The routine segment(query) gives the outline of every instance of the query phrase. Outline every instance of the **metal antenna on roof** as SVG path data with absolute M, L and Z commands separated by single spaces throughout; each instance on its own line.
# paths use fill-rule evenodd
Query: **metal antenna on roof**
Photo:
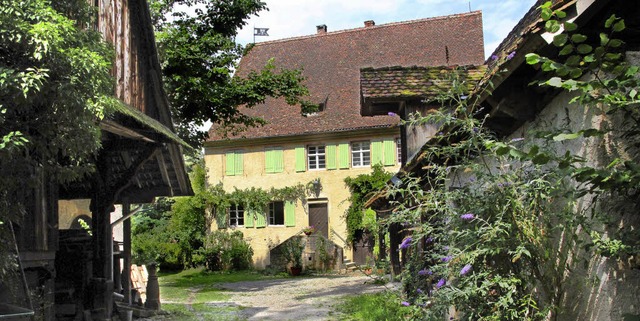
M 468 2 L 469 12 L 471 12 L 471 1 Z

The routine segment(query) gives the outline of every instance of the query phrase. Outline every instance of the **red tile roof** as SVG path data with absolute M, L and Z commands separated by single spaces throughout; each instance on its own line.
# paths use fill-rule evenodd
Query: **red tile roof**
M 299 107 L 287 105 L 282 99 L 268 99 L 265 103 L 242 111 L 248 115 L 263 117 L 269 123 L 262 127 L 250 129 L 231 139 L 286 136 L 377 127 L 392 126 L 398 124 L 398 118 L 388 116 L 366 117 L 360 116 L 360 69 L 401 66 L 481 65 L 484 60 L 481 12 L 477 11 L 468 13 L 379 25 L 259 43 L 241 60 L 237 75 L 241 77 L 252 70 L 259 70 L 273 57 L 276 67 L 292 69 L 301 68 L 310 92 L 310 101 L 314 103 L 326 102 L 325 110 L 313 116 L 305 117 L 300 114 Z M 210 142 L 219 139 L 213 127 L 210 131 Z

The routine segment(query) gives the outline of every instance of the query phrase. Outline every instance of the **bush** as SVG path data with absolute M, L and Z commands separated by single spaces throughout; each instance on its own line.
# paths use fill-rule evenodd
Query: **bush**
M 204 249 L 200 250 L 205 264 L 205 268 L 210 271 L 246 270 L 252 268 L 252 259 L 253 251 L 249 244 L 243 238 L 243 234 L 239 231 L 234 231 L 230 232 L 224 231 L 214 231 L 207 237 Z

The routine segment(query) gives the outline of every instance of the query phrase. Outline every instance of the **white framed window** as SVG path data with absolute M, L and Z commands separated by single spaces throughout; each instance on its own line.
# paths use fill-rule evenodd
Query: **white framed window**
M 352 167 L 359 167 L 370 166 L 371 161 L 371 157 L 370 142 L 368 141 L 361 142 L 352 142 L 351 145 Z
M 396 155 L 397 163 L 400 164 L 402 163 L 402 155 L 401 140 L 400 138 L 396 138 L 395 140 L 396 146 Z
M 237 227 L 244 226 L 244 209 L 242 205 L 236 204 L 232 204 L 229 209 L 229 226 L 232 227 Z
M 284 214 L 284 202 L 280 201 L 270 202 L 269 205 L 268 220 L 268 224 L 272 226 L 284 226 L 284 219 L 285 221 Z
M 313 170 L 326 169 L 326 164 L 325 145 L 317 145 L 315 146 L 307 146 L 307 153 L 308 169 Z

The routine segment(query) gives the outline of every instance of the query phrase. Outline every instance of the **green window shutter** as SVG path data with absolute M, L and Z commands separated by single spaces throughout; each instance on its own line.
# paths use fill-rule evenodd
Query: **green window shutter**
M 382 163 L 383 157 L 382 159 L 383 146 L 383 142 L 381 141 L 372 141 L 371 144 L 371 165 Z
M 243 173 L 243 155 L 241 151 L 236 151 L 235 154 L 235 162 L 234 175 L 242 175 Z
M 345 169 L 349 168 L 349 162 L 350 158 L 349 145 L 348 143 L 343 143 L 338 146 L 338 156 L 339 158 L 338 165 L 340 169 Z
M 256 212 L 256 227 L 259 228 L 266 227 L 266 216 L 264 212 Z
M 336 169 L 336 145 L 327 145 L 326 148 L 326 168 L 329 169 Z
M 266 150 L 265 153 L 265 172 L 268 173 L 275 173 L 274 169 L 275 155 L 275 150 Z
M 306 162 L 305 147 L 296 147 L 295 150 L 296 172 L 304 172 L 306 169 Z
M 236 164 L 235 160 L 235 156 L 236 156 L 234 151 L 229 151 L 231 152 L 227 152 L 225 156 L 226 162 L 225 174 L 228 176 L 232 176 L 235 175 L 235 164 Z
M 280 173 L 284 171 L 284 154 L 282 149 L 275 149 L 277 150 L 273 150 L 273 156 L 274 160 L 273 163 L 273 167 L 274 173 Z
M 396 152 L 395 143 L 393 139 L 386 139 L 383 141 L 384 157 L 384 165 L 387 166 L 392 166 L 396 164 Z
M 247 227 L 253 227 L 254 225 L 254 212 L 249 210 L 245 210 L 244 213 L 244 226 Z
M 296 226 L 295 225 L 295 203 L 294 203 L 290 201 L 286 201 L 284 205 L 285 226 L 290 227 Z

